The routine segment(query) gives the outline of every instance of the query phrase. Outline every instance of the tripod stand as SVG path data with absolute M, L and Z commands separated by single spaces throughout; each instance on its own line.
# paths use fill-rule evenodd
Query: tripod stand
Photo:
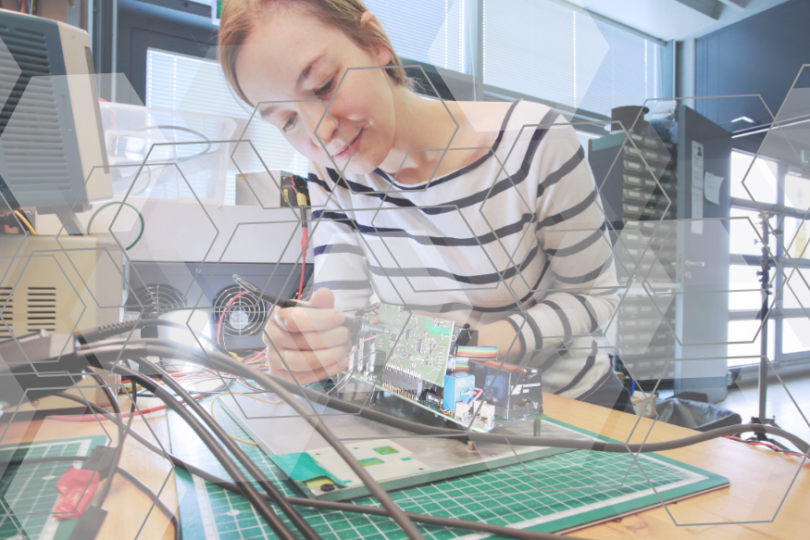
M 751 418 L 751 423 L 765 424 L 778 427 L 775 421 L 775 417 L 767 418 L 768 356 L 768 316 L 770 304 L 769 299 L 772 293 L 770 280 L 771 274 L 771 267 L 775 265 L 776 261 L 771 255 L 768 247 L 770 235 L 769 218 L 773 216 L 771 212 L 764 211 L 759 214 L 763 244 L 761 251 L 760 263 L 761 267 L 757 273 L 761 286 L 761 307 L 758 317 L 761 323 L 760 332 L 760 356 L 758 378 L 758 416 Z M 768 437 L 765 433 L 758 433 L 745 440 L 749 442 L 765 442 L 775 445 L 784 450 L 790 450 L 781 443 Z M 777 228 L 776 233 L 780 232 Z

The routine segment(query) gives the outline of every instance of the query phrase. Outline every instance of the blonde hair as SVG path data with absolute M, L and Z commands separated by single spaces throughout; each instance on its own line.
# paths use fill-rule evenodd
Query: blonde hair
M 239 50 L 252 30 L 259 14 L 270 9 L 292 8 L 307 9 L 323 23 L 341 30 L 361 48 L 369 51 L 381 45 L 391 51 L 391 59 L 387 65 L 385 71 L 397 85 L 411 87 L 411 81 L 403 69 L 401 61 L 395 52 L 387 35 L 380 26 L 373 24 L 362 28 L 359 21 L 367 9 L 361 0 L 226 0 L 222 11 L 218 39 L 218 54 L 225 77 L 238 96 L 244 101 L 253 107 L 238 82 L 235 69 Z

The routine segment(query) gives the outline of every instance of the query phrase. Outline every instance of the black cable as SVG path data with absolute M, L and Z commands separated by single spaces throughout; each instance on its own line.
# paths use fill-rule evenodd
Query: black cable
M 194 415 L 158 384 L 149 378 L 122 366 L 114 366 L 112 371 L 126 375 L 131 379 L 137 380 L 140 385 L 150 391 L 176 413 L 191 427 L 220 463 L 231 478 L 235 480 L 240 492 L 254 507 L 277 536 L 284 540 L 296 540 L 295 536 L 275 512 L 266 502 L 250 482 L 222 449 L 211 434 Z
M 166 505 L 151 488 L 147 486 L 131 473 L 121 467 L 117 467 L 115 472 L 149 497 L 157 508 L 168 518 L 175 528 L 175 540 L 182 540 L 182 533 L 177 516 Z M 58 462 L 66 462 L 85 461 L 90 458 L 87 456 L 50 456 L 48 457 L 26 458 L 8 461 L 0 461 L 0 468 L 29 465 L 35 465 Z M 232 486 L 238 490 L 235 485 Z
M 410 540 L 425 540 L 422 534 L 399 506 L 395 503 L 386 490 L 381 487 L 342 442 L 334 438 L 319 417 L 312 416 L 306 407 L 273 378 L 266 376 L 261 379 L 262 386 L 275 393 L 286 402 L 313 427 L 315 431 L 323 437 L 358 477 L 372 495 L 379 501 Z M 200 358 L 201 352 L 196 354 L 195 349 L 172 343 L 175 347 L 157 345 L 161 340 L 146 340 L 142 339 L 138 342 L 145 344 L 144 350 L 150 353 L 133 355 L 138 357 L 155 356 L 168 357 L 175 356 L 178 350 L 182 350 L 190 360 L 196 359 L 206 365 L 212 363 L 206 358 Z M 110 349 L 108 344 L 108 348 L 100 347 L 89 347 L 83 351 L 90 357 L 106 353 L 117 356 L 121 353 L 114 346 Z M 231 357 L 223 363 L 224 356 L 211 351 L 213 357 L 220 357 L 220 362 L 225 366 L 237 365 L 245 366 Z M 257 380 L 254 374 L 262 374 L 247 367 L 247 371 L 239 369 L 249 378 Z M 149 383 L 154 385 L 150 378 Z
M 192 331 L 188 326 L 177 322 L 158 318 L 144 318 L 101 326 L 93 329 L 74 332 L 74 335 L 81 345 L 104 340 L 127 332 L 131 332 L 145 326 L 161 326 L 182 329 Z M 230 356 L 229 351 L 224 348 L 213 339 L 207 336 L 200 334 L 200 338 L 210 344 L 221 353 Z
M 254 380 L 262 387 L 285 398 L 274 389 L 281 387 L 284 391 L 296 394 L 320 405 L 413 433 L 482 443 L 505 444 L 516 446 L 540 446 L 601 451 L 617 453 L 660 452 L 677 449 L 713 439 L 744 432 L 767 433 L 785 438 L 797 447 L 802 454 L 810 453 L 810 445 L 799 437 L 774 426 L 758 424 L 743 424 L 721 428 L 670 441 L 637 443 L 612 443 L 596 440 L 564 439 L 485 433 L 428 426 L 393 416 L 316 391 L 253 369 L 237 361 L 228 355 L 219 355 L 212 351 L 203 351 L 163 340 L 144 339 L 129 343 L 128 347 L 144 347 L 137 356 L 154 356 L 183 354 L 188 360 L 219 371 Z M 115 347 L 124 343 L 104 342 L 112 348 L 107 353 L 120 352 Z M 80 354 L 91 356 L 100 350 L 94 347 L 92 352 L 79 350 Z
M 477 522 L 412 513 L 407 513 L 411 519 L 430 525 L 470 530 L 523 540 L 583 540 L 576 537 L 523 530 Z M 384 508 L 347 503 L 292 497 L 286 497 L 293 504 L 312 508 L 364 514 L 383 517 L 389 517 Z M 237 485 L 188 463 L 174 455 L 165 453 L 144 439 L 142 443 L 160 455 L 167 455 L 175 465 L 219 487 L 241 495 Z M 156 501 L 156 505 L 173 523 L 177 523 L 176 517 L 152 491 L 126 470 L 119 468 L 117 472 L 138 488 Z M 82 456 L 53 456 L 55 457 L 35 458 L 16 461 L 20 462 L 0 462 L 0 467 L 7 465 L 32 464 L 60 461 L 79 461 L 88 459 Z M 137 434 L 133 432 L 132 435 L 135 439 Z
M 535 532 L 449 518 L 444 518 L 419 514 L 407 513 L 412 520 L 431 525 L 458 528 L 524 540 L 558 540 L 571 539 L 576 540 L 575 537 Z M 136 432 L 132 432 L 130 436 L 156 454 L 169 458 L 175 466 L 179 467 L 211 483 L 235 493 L 241 494 L 237 485 L 220 478 L 181 459 L 170 453 L 164 451 L 144 438 Z M 383 516 L 388 517 L 387 512 L 382 508 L 346 503 L 287 497 L 290 502 L 296 505 L 332 510 Z M 97 405 L 92 404 L 93 409 L 111 419 L 112 415 Z
M 285 497 L 241 448 L 232 440 L 230 436 L 214 419 L 177 381 L 161 368 L 148 360 L 139 359 L 137 361 L 141 369 L 140 373 L 147 373 L 147 370 L 154 370 L 161 375 L 164 383 L 180 397 L 220 440 L 225 447 L 241 464 L 266 492 L 272 502 L 276 504 L 305 538 L 309 540 L 319 540 L 320 536 L 304 519 L 298 511 L 290 503 L 286 501 Z
M 810 446 L 799 437 L 772 426 L 758 424 L 738 425 L 667 442 L 639 444 L 607 443 L 600 441 L 586 441 L 571 439 L 546 439 L 539 437 L 517 437 L 474 432 L 467 433 L 420 425 L 345 402 L 253 370 L 229 357 L 212 352 L 206 352 L 169 342 L 151 339 L 129 343 L 127 347 L 139 349 L 139 356 L 153 355 L 164 356 L 175 356 L 180 353 L 189 360 L 256 381 L 261 386 L 285 399 L 331 444 L 336 443 L 328 433 L 321 433 L 320 421 L 310 417 L 307 410 L 288 393 L 287 389 L 338 410 L 357 413 L 364 417 L 405 428 L 412 432 L 435 436 L 492 442 L 503 444 L 507 439 L 510 444 L 534 446 L 549 446 L 615 452 L 659 452 L 686 446 L 721 436 L 748 431 L 769 433 L 786 438 L 805 452 L 810 451 Z M 121 352 L 115 347 L 125 345 L 111 341 L 78 351 L 81 356 L 115 355 Z M 374 483 L 372 479 L 367 486 L 371 492 Z
M 523 540 L 578 540 L 577 537 L 566 536 L 550 533 L 537 532 L 457 519 L 406 512 L 407 516 L 414 521 L 436 526 L 463 529 Z M 385 508 L 339 502 L 293 497 L 287 497 L 288 501 L 295 505 L 313 508 L 371 515 L 391 518 Z M 219 487 L 236 493 L 237 486 L 190 464 L 176 457 L 175 465 Z
M 115 452 L 115 457 L 110 464 L 107 474 L 105 484 L 98 496 L 98 506 L 102 507 L 110 491 L 114 476 L 115 469 L 119 466 L 123 450 L 123 446 L 127 435 L 130 431 L 135 414 L 135 402 L 131 400 L 131 405 L 130 414 L 126 426 L 124 426 L 121 420 L 121 410 L 116 397 L 105 381 L 97 374 L 91 374 L 91 376 L 100 386 L 105 393 L 117 418 L 117 425 L 119 433 L 119 440 Z
M 158 495 L 130 472 L 118 466 L 117 473 L 150 498 L 158 509 L 167 516 L 174 529 L 174 540 L 182 540 L 182 528 L 176 515 L 159 499 Z

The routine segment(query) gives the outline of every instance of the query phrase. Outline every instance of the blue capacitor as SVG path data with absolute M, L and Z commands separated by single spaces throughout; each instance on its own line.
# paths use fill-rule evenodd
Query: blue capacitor
M 442 407 L 445 410 L 451 411 L 455 410 L 455 403 L 462 401 L 469 401 L 469 398 L 473 393 L 475 386 L 475 376 L 469 373 L 458 372 L 444 376 L 444 385 Z

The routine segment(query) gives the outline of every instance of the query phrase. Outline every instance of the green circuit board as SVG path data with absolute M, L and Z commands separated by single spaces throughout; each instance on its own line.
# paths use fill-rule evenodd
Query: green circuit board
M 453 343 L 454 322 L 449 320 L 413 314 L 396 305 L 380 304 L 378 323 L 388 328 L 388 332 L 378 335 L 373 342 L 375 348 L 386 353 L 386 367 L 393 368 L 417 375 L 422 380 L 443 387 L 448 359 Z

